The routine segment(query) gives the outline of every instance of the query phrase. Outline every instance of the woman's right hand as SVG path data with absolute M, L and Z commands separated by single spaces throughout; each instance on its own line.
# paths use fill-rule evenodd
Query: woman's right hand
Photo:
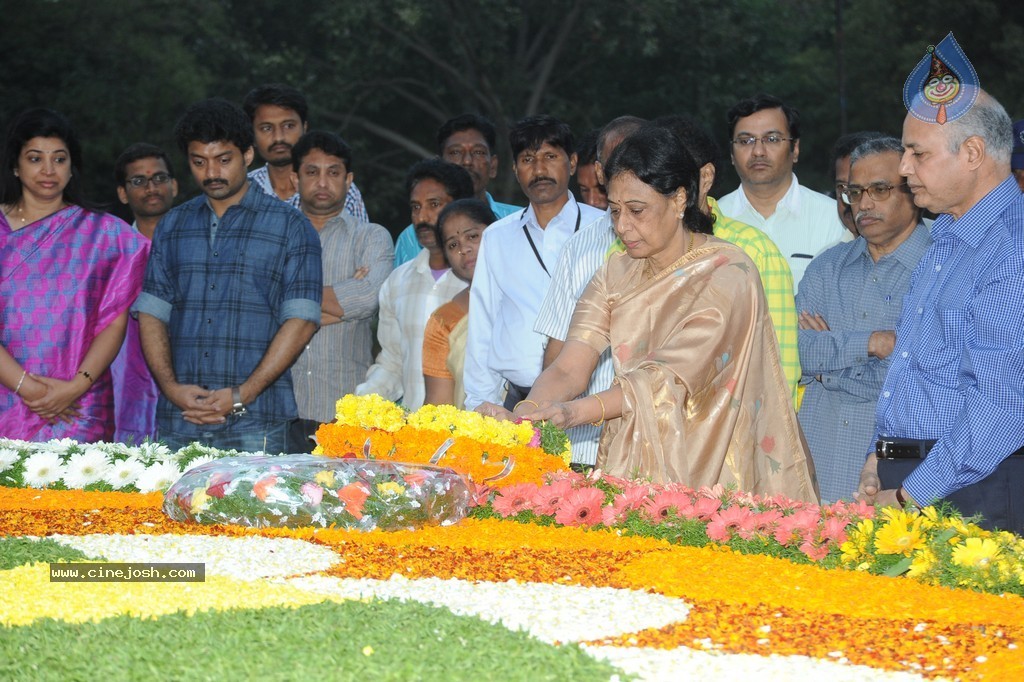
M 513 420 L 518 416 L 507 410 L 501 405 L 485 401 L 476 407 L 474 411 L 486 416 L 504 420 Z
M 47 377 L 38 377 L 29 373 L 26 377 L 19 394 L 23 401 L 31 410 L 51 423 L 61 420 L 69 423 L 80 415 L 78 397 L 69 382 L 54 380 Z M 67 391 L 61 389 L 72 389 Z

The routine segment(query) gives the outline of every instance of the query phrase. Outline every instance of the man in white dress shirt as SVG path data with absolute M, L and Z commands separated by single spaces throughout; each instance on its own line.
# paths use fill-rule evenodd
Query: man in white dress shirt
M 852 238 L 839 219 L 834 199 L 799 185 L 792 168 L 799 158 L 800 124 L 798 111 L 770 95 L 760 94 L 735 104 L 728 112 L 732 162 L 741 180 L 741 186 L 718 201 L 723 214 L 761 229 L 772 239 L 789 263 L 796 289 L 810 260 L 829 247 Z
M 406 184 L 410 198 L 411 218 L 422 250 L 410 261 L 402 264 L 389 275 L 380 289 L 378 339 L 381 349 L 374 364 L 367 371 L 366 380 L 355 388 L 356 395 L 378 394 L 390 400 L 400 400 L 408 410 L 415 410 L 422 406 L 425 396 L 425 387 L 422 369 L 422 349 L 425 326 L 430 315 L 440 306 L 466 287 L 466 283 L 451 272 L 436 238 L 435 227 L 439 213 L 450 202 L 475 195 L 470 174 L 459 166 L 436 159 L 430 159 L 416 163 L 408 172 Z
M 497 403 L 507 385 L 505 404 L 509 410 L 526 396 L 542 368 L 542 359 L 546 337 L 533 330 L 539 309 L 548 289 L 562 247 L 574 233 L 598 220 L 603 214 L 600 210 L 577 202 L 568 191 L 569 180 L 575 172 L 577 160 L 570 126 L 549 116 L 532 116 L 519 121 L 510 132 L 509 138 L 514 158 L 513 167 L 520 186 L 530 202 L 528 207 L 496 222 L 484 232 L 470 295 L 470 313 L 464 377 L 467 409 L 473 409 L 486 402 Z

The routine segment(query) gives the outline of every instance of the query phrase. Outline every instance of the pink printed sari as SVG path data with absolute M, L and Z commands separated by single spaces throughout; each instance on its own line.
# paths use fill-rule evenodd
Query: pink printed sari
M 0 343 L 30 373 L 65 380 L 72 380 L 97 335 L 131 306 L 140 291 L 148 253 L 148 243 L 122 221 L 112 215 L 91 212 L 74 205 L 16 231 L 0 215 Z M 12 391 L 0 385 L 0 436 L 37 441 L 68 437 L 88 442 L 112 438 L 114 430 L 114 401 L 111 374 L 108 370 L 99 375 L 90 389 L 79 398 L 81 416 L 68 424 L 60 421 L 51 425 L 27 408 Z

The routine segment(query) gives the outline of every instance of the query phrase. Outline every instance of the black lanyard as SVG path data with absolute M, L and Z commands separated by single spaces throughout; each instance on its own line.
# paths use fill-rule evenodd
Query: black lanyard
M 538 262 L 544 270 L 546 274 L 550 275 L 533 239 L 529 232 L 525 220 L 521 226 L 524 233 L 529 243 Z M 577 216 L 574 230 L 573 231 L 574 235 L 579 230 L 581 221 L 581 209 L 577 203 Z M 521 214 L 521 219 L 525 218 L 526 213 L 530 207 L 526 207 Z

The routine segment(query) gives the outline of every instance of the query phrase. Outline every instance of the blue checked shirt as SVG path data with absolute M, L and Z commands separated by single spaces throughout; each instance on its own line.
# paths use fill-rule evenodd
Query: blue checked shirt
M 214 390 L 242 384 L 259 363 L 282 324 L 292 317 L 319 323 L 323 285 L 320 241 L 315 229 L 301 213 L 250 185 L 242 200 L 217 220 L 203 194 L 170 211 L 160 222 L 153 241 L 142 292 L 132 309 L 158 318 L 167 325 L 173 365 L 177 381 Z M 187 436 L 207 433 L 256 431 L 297 417 L 297 410 L 290 373 L 286 371 L 248 406 L 245 415 L 229 416 L 225 424 L 200 426 L 184 421 L 178 408 L 161 394 L 157 410 L 158 430 Z
M 868 355 L 869 338 L 874 331 L 894 330 L 900 315 L 901 303 L 909 288 L 911 274 L 931 243 L 928 228 L 921 222 L 903 243 L 875 263 L 863 237 L 834 246 L 812 260 L 802 278 L 796 298 L 796 310 L 820 314 L 829 326 L 829 331 L 798 330 L 799 359 L 803 374 L 801 382 L 807 386 L 798 416 L 813 457 L 822 500 L 828 503 L 850 497 L 857 488 L 863 466 L 865 449 L 871 445 L 875 429 L 875 408 L 892 357 L 883 359 Z
M 878 436 L 939 440 L 930 453 L 902 485 L 916 499 L 924 504 L 988 477 L 1003 459 L 1024 445 L 1024 195 L 1010 176 L 957 220 L 942 214 L 932 226 L 933 243 L 914 272 L 896 329 L 897 341 L 876 411 Z

